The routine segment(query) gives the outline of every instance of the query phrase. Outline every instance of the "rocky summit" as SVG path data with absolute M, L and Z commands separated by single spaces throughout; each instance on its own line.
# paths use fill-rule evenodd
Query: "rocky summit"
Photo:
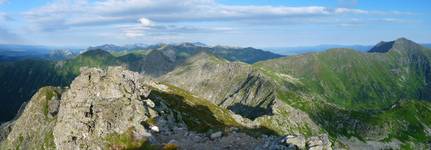
M 75 78 L 69 87 L 45 87 L 40 89 L 32 98 L 17 119 L 1 126 L 1 139 L 0 149 L 178 149 L 275 149 L 302 149 L 306 148 L 331 149 L 331 144 L 326 135 L 306 138 L 302 135 L 279 136 L 264 129 L 260 126 L 249 127 L 240 121 L 246 119 L 232 112 L 175 88 L 155 82 L 151 79 L 134 72 L 128 71 L 121 67 L 109 67 L 105 70 L 93 68 L 82 68 L 79 76 Z

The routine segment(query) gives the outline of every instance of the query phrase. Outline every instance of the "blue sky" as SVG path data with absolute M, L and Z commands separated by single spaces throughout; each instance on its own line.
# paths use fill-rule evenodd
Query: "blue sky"
M 401 37 L 405 37 L 420 43 L 431 43 L 431 1 L 426 0 L 285 0 L 145 0 L 0 0 L 0 43 L 7 44 L 24 44 L 62 46 L 85 46 L 109 43 L 118 44 L 143 43 L 151 44 L 163 42 L 167 43 L 180 42 L 201 42 L 213 45 L 249 46 L 260 47 L 278 47 L 303 46 L 325 44 L 374 44 L 382 40 L 388 41 Z

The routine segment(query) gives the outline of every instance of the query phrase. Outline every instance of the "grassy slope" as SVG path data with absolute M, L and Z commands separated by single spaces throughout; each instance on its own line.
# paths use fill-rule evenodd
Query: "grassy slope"
M 368 54 L 346 49 L 333 49 L 325 52 L 284 58 L 272 60 L 256 64 L 255 66 L 268 70 L 267 74 L 275 73 L 288 74 L 300 79 L 304 86 L 306 92 L 323 96 L 327 101 L 344 108 L 361 110 L 366 109 L 378 109 L 386 107 L 401 99 L 421 99 L 417 92 L 421 90 L 425 85 L 425 74 L 413 64 L 403 64 L 400 62 L 412 60 L 407 56 L 394 52 L 383 54 Z
M 357 52 L 346 49 L 334 49 L 320 53 L 316 53 L 277 59 L 258 63 L 254 66 L 259 68 L 269 77 L 279 84 L 278 97 L 293 106 L 308 112 L 312 118 L 316 122 L 334 137 L 342 135 L 347 137 L 354 136 L 364 140 L 368 138 L 384 141 L 395 138 L 405 141 L 410 141 L 424 143 L 431 139 L 425 131 L 431 124 L 431 118 L 430 103 L 426 101 L 402 99 L 429 99 L 424 93 L 428 92 L 426 83 L 429 77 L 429 50 L 423 49 L 404 51 L 392 51 L 387 53 L 371 54 Z M 287 74 L 299 79 L 299 83 L 280 77 L 280 74 Z
M 268 134 L 276 134 L 276 132 L 270 129 L 264 127 L 254 128 L 249 128 L 245 127 L 240 124 L 232 117 L 230 112 L 226 109 L 219 107 L 207 100 L 197 97 L 190 93 L 186 91 L 171 85 L 167 85 L 169 92 L 153 89 L 149 97 L 154 100 L 161 101 L 167 105 L 171 109 L 175 112 L 176 118 L 181 118 L 188 127 L 191 130 L 199 132 L 206 132 L 223 131 L 227 130 L 231 127 L 235 127 L 240 129 L 242 131 L 248 133 L 252 135 L 258 135 L 263 133 Z

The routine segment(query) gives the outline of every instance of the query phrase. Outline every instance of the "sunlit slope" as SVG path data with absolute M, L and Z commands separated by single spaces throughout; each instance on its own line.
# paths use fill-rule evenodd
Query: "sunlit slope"
M 390 51 L 383 53 L 365 53 L 359 52 L 349 49 L 333 49 L 320 53 L 315 53 L 277 59 L 261 62 L 255 65 L 263 70 L 268 74 L 288 74 L 300 80 L 302 84 L 300 86 L 302 91 L 320 96 L 327 101 L 343 108 L 362 109 L 377 109 L 387 107 L 397 101 L 404 99 L 416 99 L 431 100 L 429 86 L 431 82 L 430 57 L 430 50 L 422 47 L 412 42 L 405 39 L 398 39 L 395 43 Z

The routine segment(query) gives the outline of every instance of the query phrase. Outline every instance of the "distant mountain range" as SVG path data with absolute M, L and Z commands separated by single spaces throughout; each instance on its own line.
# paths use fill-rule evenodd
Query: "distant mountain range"
M 60 60 L 70 58 L 79 54 L 79 49 L 72 48 L 72 49 L 45 46 L 25 45 L 14 45 L 0 44 L 0 61 L 13 61 L 29 59 L 35 59 L 56 60 Z
M 36 58 L 41 58 L 48 53 L 52 49 L 48 47 L 40 46 L 19 45 L 18 45 L 0 45 L 0 61 L 15 60 L 19 59 Z
M 324 50 L 335 48 L 347 48 L 357 50 L 362 52 L 366 52 L 370 50 L 373 46 L 371 45 L 342 45 L 332 44 L 329 44 L 325 45 L 310 46 L 290 47 L 274 47 L 262 48 L 262 49 L 273 52 L 278 54 L 287 55 L 295 55 L 308 53 L 313 52 L 326 51 Z M 431 44 L 421 44 L 426 47 L 431 48 Z
M 87 147 L 96 147 L 106 143 L 114 149 L 118 145 L 125 149 L 141 144 L 161 144 L 133 140 L 136 132 L 152 131 L 148 135 L 167 143 L 175 136 L 169 136 L 168 142 L 163 135 L 178 135 L 176 140 L 187 139 L 196 132 L 207 136 L 221 138 L 215 143 L 229 140 L 224 138 L 239 132 L 261 138 L 246 137 L 250 141 L 265 143 L 268 138 L 273 141 L 260 145 L 275 146 L 282 146 L 307 148 L 320 147 L 339 149 L 425 149 L 430 148 L 431 106 L 431 49 L 403 37 L 392 41 L 381 42 L 375 45 L 358 50 L 347 48 L 333 48 L 323 51 L 289 56 L 285 56 L 258 49 L 220 46 L 207 46 L 203 44 L 188 43 L 174 44 L 161 44 L 129 48 L 112 45 L 103 45 L 98 48 L 91 48 L 75 56 L 64 58 L 58 57 L 71 55 L 68 51 L 57 51 L 51 54 L 61 59 L 55 60 L 37 59 L 9 61 L 0 62 L 0 122 L 12 119 L 20 107 L 31 99 L 29 103 L 15 121 L 9 122 L 0 128 L 0 149 L 9 149 L 17 144 L 24 147 L 31 147 L 36 145 L 53 146 L 77 146 L 72 143 L 82 143 Z M 99 135 L 98 131 L 113 133 L 115 127 L 121 127 L 121 135 Z M 33 124 L 38 128 L 31 130 L 33 126 L 28 124 L 29 120 L 38 120 Z M 109 66 L 123 66 L 132 72 Z M 96 141 L 92 143 L 82 139 L 87 138 Z M 101 69 L 86 69 L 82 67 L 96 67 Z M 62 136 L 70 133 L 70 137 Z
M 235 47 L 219 46 L 209 46 L 205 44 L 200 42 L 189 43 L 185 43 L 173 44 L 159 44 L 151 45 L 140 43 L 131 44 L 127 44 L 122 46 L 111 44 L 107 44 L 96 46 L 91 46 L 85 49 L 83 48 L 60 48 L 47 46 L 27 45 L 0 44 L 0 61 L 20 60 L 25 59 L 38 59 L 57 60 L 66 59 L 77 55 L 88 50 L 94 50 L 98 49 L 110 52 L 118 52 L 116 53 L 135 51 L 148 49 L 160 47 L 162 45 L 175 45 L 204 47 L 217 49 L 224 48 L 231 49 L 235 49 Z M 329 44 L 325 45 L 311 46 L 289 47 L 271 47 L 263 48 L 263 50 L 269 51 L 277 54 L 284 55 L 295 55 L 313 52 L 325 51 L 325 50 L 333 48 L 348 48 L 364 52 L 369 50 L 374 46 L 368 45 L 344 45 Z M 431 44 L 421 44 L 426 47 L 431 48 Z M 61 56 L 63 52 L 65 56 Z

